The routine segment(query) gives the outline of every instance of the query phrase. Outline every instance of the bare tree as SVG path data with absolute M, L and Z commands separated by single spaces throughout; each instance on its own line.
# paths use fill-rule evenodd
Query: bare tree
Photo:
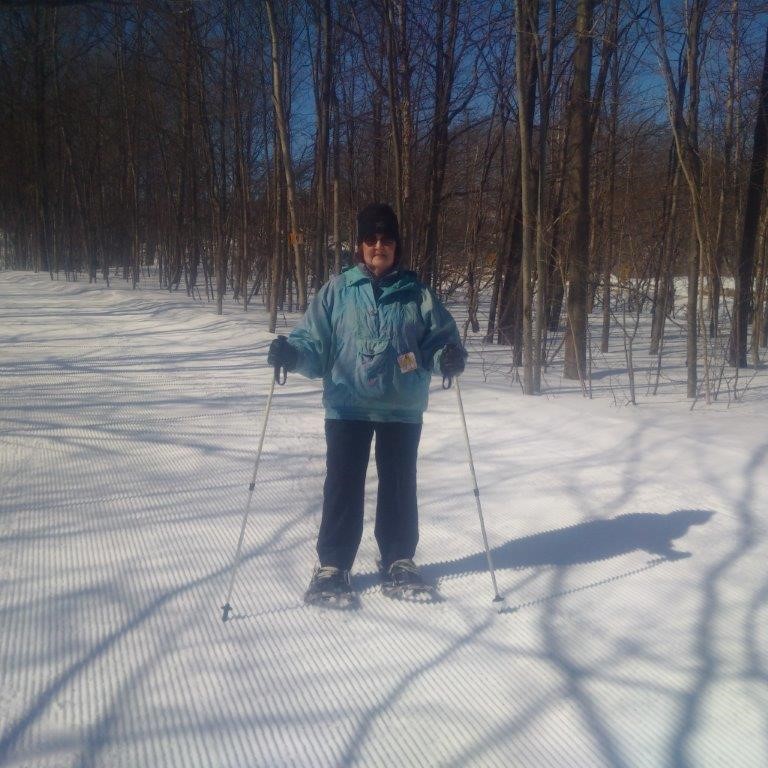
M 293 248 L 295 267 L 295 276 L 299 309 L 303 311 L 307 305 L 307 295 L 305 279 L 304 259 L 301 246 L 296 197 L 296 187 L 290 141 L 290 133 L 285 111 L 279 48 L 281 44 L 276 22 L 273 0 L 264 0 L 266 8 L 271 41 L 272 79 L 273 102 L 275 111 L 276 122 L 282 156 L 283 171 L 285 175 L 288 213 L 291 227 L 290 241 Z
M 587 328 L 587 290 L 589 262 L 590 210 L 589 205 L 590 183 L 590 155 L 592 135 L 591 75 L 592 63 L 592 36 L 593 0 L 578 0 L 575 26 L 576 44 L 573 67 L 574 71 L 569 104 L 569 161 L 567 171 L 567 207 L 574 217 L 573 233 L 569 251 L 567 272 L 569 281 L 567 304 L 568 332 L 566 338 L 564 376 L 584 381 L 586 366 Z
M 320 0 L 315 10 L 316 22 L 318 29 L 314 71 L 314 84 L 317 124 L 315 147 L 315 175 L 316 209 L 315 217 L 314 270 L 315 288 L 325 281 L 329 271 L 327 242 L 328 238 L 328 169 L 330 145 L 330 117 L 334 70 L 334 47 L 333 43 L 334 29 L 331 0 Z
M 666 84 L 668 108 L 678 160 L 689 190 L 693 217 L 694 243 L 690 250 L 688 266 L 687 339 L 687 396 L 694 399 L 697 395 L 698 383 L 697 374 L 698 352 L 698 284 L 702 261 L 708 262 L 708 246 L 703 218 L 701 168 L 698 140 L 698 122 L 702 23 L 706 7 L 706 0 L 693 0 L 687 10 L 685 24 L 685 45 L 684 60 L 690 94 L 687 111 L 684 112 L 682 92 L 673 75 L 669 57 L 665 23 L 659 0 L 652 0 L 652 7 L 657 22 L 658 50 L 660 65 Z M 707 397 L 709 400 L 709 382 L 706 378 Z
M 535 84 L 538 72 L 535 55 L 538 32 L 539 0 L 516 0 L 516 33 L 517 37 L 516 60 L 519 134 L 520 138 L 522 239 L 521 269 L 522 297 L 523 390 L 525 394 L 534 394 L 532 316 L 534 245 L 537 177 L 534 166 L 532 129 L 535 104 Z
M 723 166 L 720 183 L 716 231 L 714 241 L 712 272 L 710 279 L 711 288 L 710 327 L 710 337 L 714 338 L 718 334 L 720 299 L 722 290 L 721 275 L 724 263 L 724 254 L 726 239 L 726 229 L 731 230 L 733 226 L 726 226 L 726 219 L 733 206 L 733 202 L 736 195 L 736 185 L 734 181 L 735 159 L 737 86 L 737 71 L 739 44 L 739 0 L 731 0 L 731 31 L 728 61 L 727 92 L 725 110 L 725 121 L 722 146 Z
M 731 338 L 730 361 L 733 366 L 747 367 L 747 342 L 749 318 L 752 307 L 753 289 L 753 279 L 757 233 L 765 187 L 766 159 L 768 155 L 768 29 L 767 29 L 761 81 L 759 91 L 752 152 L 752 158 L 744 212 L 744 219 L 736 275 L 736 280 L 733 333 Z
M 438 221 L 442 205 L 442 199 L 448 153 L 449 131 L 452 115 L 452 97 L 458 62 L 456 51 L 460 5 L 459 0 L 437 0 L 435 7 L 435 23 L 434 46 L 435 64 L 434 87 L 434 105 L 427 176 L 427 197 L 423 235 L 423 247 L 418 259 L 419 272 L 421 279 L 437 288 Z

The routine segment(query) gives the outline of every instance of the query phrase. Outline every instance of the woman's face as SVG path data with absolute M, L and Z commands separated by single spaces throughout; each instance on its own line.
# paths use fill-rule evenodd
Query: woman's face
M 376 235 L 367 237 L 359 244 L 358 248 L 361 249 L 363 260 L 366 265 L 376 277 L 380 277 L 389 271 L 395 263 L 396 240 L 386 235 Z

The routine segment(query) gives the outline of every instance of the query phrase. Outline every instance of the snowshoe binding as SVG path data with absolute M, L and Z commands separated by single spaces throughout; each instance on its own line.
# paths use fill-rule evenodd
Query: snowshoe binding
M 320 566 L 315 569 L 309 586 L 304 596 L 304 602 L 308 605 L 317 605 L 339 609 L 348 609 L 356 607 L 358 602 L 357 596 L 351 587 L 350 572 L 331 566 Z
M 426 581 L 412 559 L 400 559 L 395 561 L 386 570 L 380 562 L 379 567 L 382 580 L 382 593 L 389 597 L 414 602 L 438 602 L 440 596 L 435 585 Z

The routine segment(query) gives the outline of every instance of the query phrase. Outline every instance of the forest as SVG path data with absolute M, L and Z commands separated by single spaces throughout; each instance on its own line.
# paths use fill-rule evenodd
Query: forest
M 717 349 L 734 368 L 757 367 L 768 343 L 768 207 L 765 196 L 768 131 L 768 11 L 763 0 L 85 0 L 0 0 L 0 268 L 50 273 L 51 279 L 153 282 L 210 301 L 221 314 L 226 299 L 246 310 L 257 295 L 266 304 L 274 331 L 279 310 L 302 311 L 318 286 L 354 260 L 356 212 L 369 201 L 389 201 L 400 219 L 406 265 L 441 295 L 461 295 L 472 332 L 510 349 L 526 395 L 540 392 L 548 338 L 562 328 L 565 377 L 584 382 L 590 316 L 601 318 L 600 348 L 607 350 L 612 328 L 643 311 L 652 317 L 651 354 L 661 356 L 669 319 L 683 289 L 688 398 L 696 398 Z

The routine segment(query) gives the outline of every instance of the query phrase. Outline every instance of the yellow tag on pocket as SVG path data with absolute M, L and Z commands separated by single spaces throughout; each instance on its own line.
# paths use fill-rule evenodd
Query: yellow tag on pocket
M 413 352 L 409 352 L 399 355 L 397 359 L 401 372 L 406 373 L 416 370 L 418 366 L 415 356 Z

